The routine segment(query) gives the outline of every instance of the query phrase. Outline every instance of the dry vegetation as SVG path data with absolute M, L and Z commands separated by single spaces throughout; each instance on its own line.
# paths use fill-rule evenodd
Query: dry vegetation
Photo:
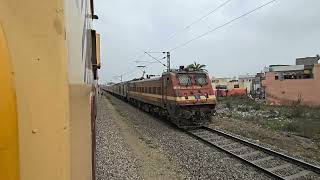
M 301 156 L 320 161 L 320 108 L 312 108 L 300 105 L 297 103 L 292 106 L 273 106 L 267 105 L 262 102 L 257 102 L 244 96 L 235 96 L 231 97 L 226 97 L 219 100 L 219 104 L 217 110 L 217 115 L 213 124 L 218 127 L 234 133 L 272 145 L 282 149 L 294 155 Z
M 232 96 L 224 98 L 219 100 L 220 107 L 224 107 L 230 111 L 225 114 L 229 117 L 240 118 L 248 121 L 252 121 L 266 128 L 271 129 L 276 131 L 280 131 L 289 132 L 299 136 L 305 137 L 320 141 L 320 108 L 312 108 L 296 104 L 292 106 L 273 106 L 267 105 L 261 102 L 257 102 L 244 96 Z

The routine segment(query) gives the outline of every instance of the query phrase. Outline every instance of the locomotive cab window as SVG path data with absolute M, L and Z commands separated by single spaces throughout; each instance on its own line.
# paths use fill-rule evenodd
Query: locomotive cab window
M 195 74 L 194 78 L 196 86 L 197 85 L 202 86 L 207 84 L 208 82 L 207 83 L 207 78 L 206 74 Z
M 188 86 L 192 84 L 191 76 L 190 76 L 187 74 L 178 74 L 177 76 L 177 80 L 178 80 L 180 85 L 184 86 Z

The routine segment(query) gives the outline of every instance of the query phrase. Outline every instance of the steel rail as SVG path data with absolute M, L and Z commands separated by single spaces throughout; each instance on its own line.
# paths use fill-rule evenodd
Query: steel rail
M 228 154 L 252 166 L 269 175 L 274 178 L 279 179 L 285 180 L 285 179 L 272 172 L 267 170 L 264 168 L 253 163 L 239 156 L 234 153 L 223 148 L 215 144 L 210 142 L 199 136 L 187 130 L 182 130 L 186 133 L 192 137 L 193 137 L 199 140 L 208 145 L 216 148 L 222 151 L 223 152 Z
M 224 137 L 224 138 L 232 140 L 246 146 L 248 146 L 259 151 L 261 151 L 272 156 L 277 157 L 285 161 L 303 168 L 310 171 L 320 174 L 320 167 L 314 165 L 300 160 L 281 153 L 254 143 L 248 141 L 222 131 L 206 127 L 201 127 L 196 130 L 204 130 L 211 133 L 217 134 Z M 250 161 L 241 156 L 231 152 L 233 150 L 228 150 L 203 138 L 192 131 L 184 129 L 182 129 L 182 131 L 195 138 L 210 146 L 214 147 L 240 160 L 244 162 L 273 177 L 277 179 L 283 179 L 285 180 L 286 178 L 279 175 L 263 167 L 256 164 L 252 161 Z
M 286 161 L 292 162 L 292 163 L 296 165 L 301 166 L 314 172 L 318 174 L 320 174 L 320 167 L 309 163 L 301 160 L 284 154 L 262 146 L 240 138 L 230 134 L 224 132 L 219 130 L 206 127 L 202 127 L 202 128 L 207 130 L 224 136 L 243 144 L 247 145 L 251 147 L 262 151 L 266 153 L 271 155 L 276 156 Z

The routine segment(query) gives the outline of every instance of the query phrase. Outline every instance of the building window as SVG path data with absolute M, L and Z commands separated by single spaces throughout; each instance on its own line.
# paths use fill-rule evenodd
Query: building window
M 278 80 L 279 78 L 279 76 L 275 76 L 275 80 Z

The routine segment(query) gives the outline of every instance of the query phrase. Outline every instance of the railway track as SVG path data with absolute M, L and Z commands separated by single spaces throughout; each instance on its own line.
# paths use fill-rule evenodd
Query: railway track
M 311 164 L 300 160 L 275 151 L 253 143 L 239 138 L 221 131 L 202 126 L 198 128 L 190 130 L 180 128 L 181 130 L 193 137 L 201 141 L 210 146 L 217 148 L 246 163 L 277 179 L 290 180 L 318 179 L 320 180 L 320 167 Z M 101 89 L 105 92 L 108 92 L 104 89 Z
M 246 163 L 277 179 L 289 180 L 316 179 L 320 179 L 320 167 L 311 164 L 272 150 L 234 136 L 218 130 L 213 129 L 206 127 L 201 127 L 196 129 L 190 130 L 182 130 L 191 136 L 201 141 L 210 146 L 217 148 Z

